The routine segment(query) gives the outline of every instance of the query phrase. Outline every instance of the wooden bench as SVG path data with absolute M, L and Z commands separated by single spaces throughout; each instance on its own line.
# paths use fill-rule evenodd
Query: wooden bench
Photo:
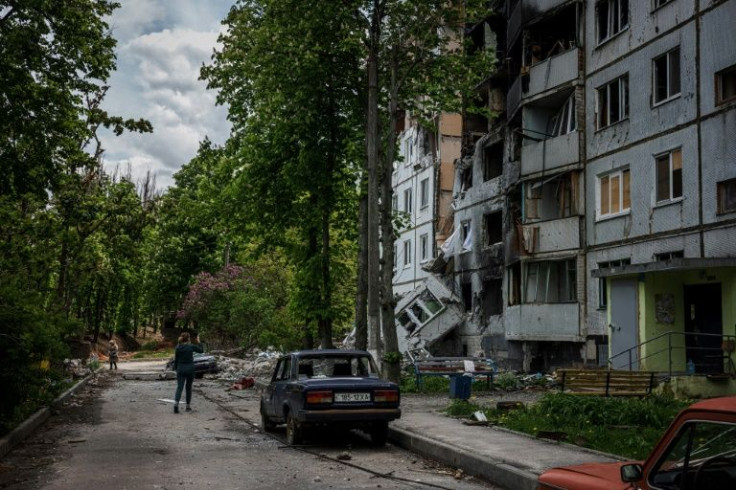
M 645 396 L 651 394 L 652 390 L 656 385 L 655 372 L 632 371 L 596 370 L 568 369 L 557 370 L 557 378 L 560 385 L 560 391 L 578 395 L 621 396 Z
M 495 362 L 489 359 L 481 358 L 459 357 L 431 357 L 426 359 L 416 360 L 413 364 L 416 376 L 416 384 L 417 388 L 421 389 L 423 385 L 423 378 L 427 376 L 461 376 L 467 374 L 485 377 L 487 385 L 490 388 L 496 368 Z

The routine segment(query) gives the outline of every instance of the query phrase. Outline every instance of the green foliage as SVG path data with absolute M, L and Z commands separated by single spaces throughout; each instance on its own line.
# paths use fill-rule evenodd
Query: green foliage
M 520 409 L 507 412 L 489 408 L 485 412 L 488 419 L 510 429 L 535 435 L 542 431 L 565 433 L 567 442 L 633 459 L 644 459 L 649 453 L 678 412 L 691 403 L 687 401 L 680 401 L 670 397 L 651 396 L 644 399 L 613 397 L 586 397 L 564 394 L 547 394 L 536 404 Z
M 357 115 L 360 101 L 354 94 L 360 78 L 359 38 L 355 26 L 356 5 L 348 6 L 340 2 L 319 2 L 319 6 L 297 0 L 242 0 L 235 5 L 225 21 L 229 30 L 221 38 L 223 49 L 214 55 L 212 65 L 203 68 L 202 75 L 211 87 L 219 90 L 219 101 L 227 103 L 234 130 L 228 148 L 235 169 L 225 193 L 238 203 L 241 213 L 236 216 L 256 252 L 262 254 L 281 249 L 294 267 L 290 306 L 307 327 L 305 333 L 317 329 L 322 346 L 331 346 L 333 323 L 345 323 L 353 308 L 346 309 L 343 291 L 351 289 L 354 282 L 351 267 L 355 246 L 351 238 L 355 229 L 355 146 L 362 124 Z
M 231 265 L 215 274 L 201 273 L 192 284 L 177 317 L 193 324 L 210 340 L 226 345 L 239 345 L 247 347 L 275 345 L 290 349 L 299 345 L 301 338 L 295 323 L 288 315 L 290 271 L 284 263 L 264 257 L 246 266 Z
M 0 9 L 0 132 L 0 220 L 3 224 L 0 252 L 0 383 L 4 388 L 0 403 L 0 419 L 4 430 L 56 394 L 60 384 L 62 359 L 68 354 L 65 339 L 80 336 L 87 328 L 98 334 L 100 328 L 128 328 L 139 315 L 136 273 L 140 268 L 139 241 L 147 222 L 141 202 L 129 178 L 107 176 L 102 167 L 98 128 L 105 127 L 120 135 L 124 130 L 150 132 L 150 123 L 112 116 L 99 108 L 107 89 L 105 82 L 115 66 L 114 41 L 106 20 L 118 5 L 108 0 L 72 0 L 63 2 L 41 1 L 11 2 Z M 48 361 L 51 370 L 40 369 L 41 361 Z
M 514 390 L 518 388 L 519 384 L 517 377 L 512 373 L 508 372 L 504 372 L 495 376 L 493 383 L 497 388 L 508 391 Z
M 462 400 L 455 399 L 451 403 L 445 410 L 445 412 L 448 416 L 465 418 L 470 417 L 473 413 L 477 411 L 482 410 L 481 406 L 466 400 Z

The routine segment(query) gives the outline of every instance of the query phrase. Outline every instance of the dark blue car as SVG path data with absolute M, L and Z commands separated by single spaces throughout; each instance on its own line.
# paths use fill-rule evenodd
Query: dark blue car
M 306 428 L 323 425 L 358 428 L 368 433 L 376 446 L 385 444 L 388 432 L 388 422 L 401 416 L 399 387 L 394 383 L 379 378 L 375 363 L 369 352 L 357 350 L 332 350 L 301 351 L 288 354 L 279 359 L 271 379 L 262 396 L 260 409 L 263 430 L 272 430 L 279 423 L 286 424 L 287 442 L 291 445 L 300 444 Z

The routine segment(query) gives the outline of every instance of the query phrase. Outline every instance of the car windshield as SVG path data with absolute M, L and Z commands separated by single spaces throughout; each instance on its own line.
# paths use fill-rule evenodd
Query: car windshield
M 729 483 L 736 483 L 736 425 L 704 421 L 698 421 L 686 424 L 671 445 L 651 475 L 651 483 L 658 488 L 667 489 L 681 489 L 684 474 L 689 488 L 693 485 L 697 473 L 702 473 L 700 483 L 704 483 L 709 478 L 719 477 L 727 479 Z M 706 472 L 698 471 L 701 466 L 707 466 Z M 705 488 L 718 488 L 714 486 Z
M 331 355 L 329 356 L 310 356 L 299 358 L 298 371 L 300 378 L 365 377 L 377 377 L 377 369 L 371 357 L 363 355 L 343 355 L 339 356 Z

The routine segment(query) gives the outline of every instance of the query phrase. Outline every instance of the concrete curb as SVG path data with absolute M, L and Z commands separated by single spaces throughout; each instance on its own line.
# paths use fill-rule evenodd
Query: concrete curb
M 450 466 L 462 469 L 465 473 L 482 478 L 492 483 L 510 489 L 533 490 L 537 488 L 537 475 L 533 473 L 513 466 L 505 462 L 490 460 L 469 452 L 461 448 L 437 441 L 406 430 L 389 426 L 389 439 L 395 444 L 406 449 Z
M 50 417 L 51 413 L 51 408 L 56 408 L 87 384 L 94 374 L 90 374 L 83 378 L 53 401 L 50 407 L 41 408 L 34 413 L 11 432 L 0 439 L 0 459 L 6 455 L 17 445 L 24 440 L 30 435 Z

